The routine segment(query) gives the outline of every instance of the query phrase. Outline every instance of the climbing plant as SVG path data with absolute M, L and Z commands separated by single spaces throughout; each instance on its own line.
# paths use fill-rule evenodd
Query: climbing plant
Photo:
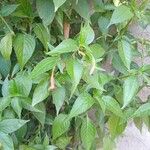
M 142 0 L 140 3 L 135 0 L 1 0 L 0 3 L 0 148 L 4 150 L 51 150 L 60 149 L 89 150 L 95 150 L 101 147 L 105 150 L 112 150 L 115 146 L 115 141 L 124 131 L 127 125 L 128 121 L 132 120 L 140 130 L 143 123 L 150 127 L 150 100 L 143 102 L 138 95 L 139 91 L 144 87 L 149 87 L 150 83 L 150 65 L 145 65 L 143 61 L 145 56 L 149 56 L 150 41 L 145 39 L 134 37 L 129 30 L 130 26 L 135 23 L 139 24 L 144 29 L 150 22 L 150 5 L 148 0 Z M 145 48 L 142 52 L 137 49 L 139 44 Z M 135 62 L 135 58 L 141 58 L 140 64 Z

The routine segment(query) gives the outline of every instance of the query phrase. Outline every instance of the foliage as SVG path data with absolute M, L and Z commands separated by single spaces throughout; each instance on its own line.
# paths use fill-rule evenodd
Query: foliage
M 133 119 L 138 127 L 142 127 L 138 124 L 144 123 L 150 128 L 150 106 L 149 99 L 144 104 L 138 96 L 138 92 L 144 87 L 149 86 L 149 79 L 150 65 L 145 65 L 142 61 L 142 66 L 138 66 L 134 61 L 135 56 L 143 58 L 144 53 L 137 50 L 137 44 L 139 43 L 145 46 L 146 56 L 150 55 L 148 49 L 150 45 L 150 41 L 143 39 L 133 37 L 128 30 L 129 25 L 133 22 L 138 22 L 142 27 L 146 27 L 150 22 L 150 6 L 148 0 L 144 0 L 137 4 L 135 0 L 35 0 L 2 0 L 0 8 L 0 94 L 0 145 L 3 150 L 46 150 L 63 149 L 94 150 L 99 145 L 107 150 L 115 148 L 115 139 L 122 134 L 129 120 Z

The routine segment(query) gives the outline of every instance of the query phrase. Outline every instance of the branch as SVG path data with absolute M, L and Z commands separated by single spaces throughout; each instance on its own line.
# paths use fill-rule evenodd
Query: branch
M 65 39 L 69 38 L 70 30 L 70 23 L 69 23 L 65 20 L 63 24 L 63 31 L 64 37 Z

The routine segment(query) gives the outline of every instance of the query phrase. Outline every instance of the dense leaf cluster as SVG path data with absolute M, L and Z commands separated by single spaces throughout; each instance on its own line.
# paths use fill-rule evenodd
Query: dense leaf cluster
M 150 65 L 144 65 L 143 61 L 140 66 L 133 61 L 135 57 L 143 57 L 149 55 L 149 47 L 150 41 L 143 39 L 133 37 L 128 30 L 131 23 L 138 22 L 144 29 L 150 22 L 150 5 L 148 0 L 142 0 L 141 4 L 133 0 L 34 0 L 4 0 L 0 2 L 0 93 L 0 149 L 9 150 L 51 150 L 58 149 L 95 150 L 99 147 L 103 147 L 104 150 L 112 150 L 115 145 L 115 140 L 125 129 L 129 120 L 133 119 L 137 127 L 140 129 L 143 123 L 150 127 L 150 104 L 149 99 L 143 104 L 137 94 L 142 88 L 150 85 L 149 75 L 150 71 Z M 138 51 L 137 44 L 145 45 L 145 51 Z

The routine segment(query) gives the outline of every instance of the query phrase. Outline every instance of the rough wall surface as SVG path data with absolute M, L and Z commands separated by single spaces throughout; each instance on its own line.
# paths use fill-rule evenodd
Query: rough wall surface
M 116 141 L 117 145 L 117 150 L 150 150 L 150 134 L 146 127 L 147 126 L 143 126 L 143 128 L 141 132 L 137 129 L 133 123 L 129 123 L 128 126 L 125 131 L 122 137 L 121 137 Z

